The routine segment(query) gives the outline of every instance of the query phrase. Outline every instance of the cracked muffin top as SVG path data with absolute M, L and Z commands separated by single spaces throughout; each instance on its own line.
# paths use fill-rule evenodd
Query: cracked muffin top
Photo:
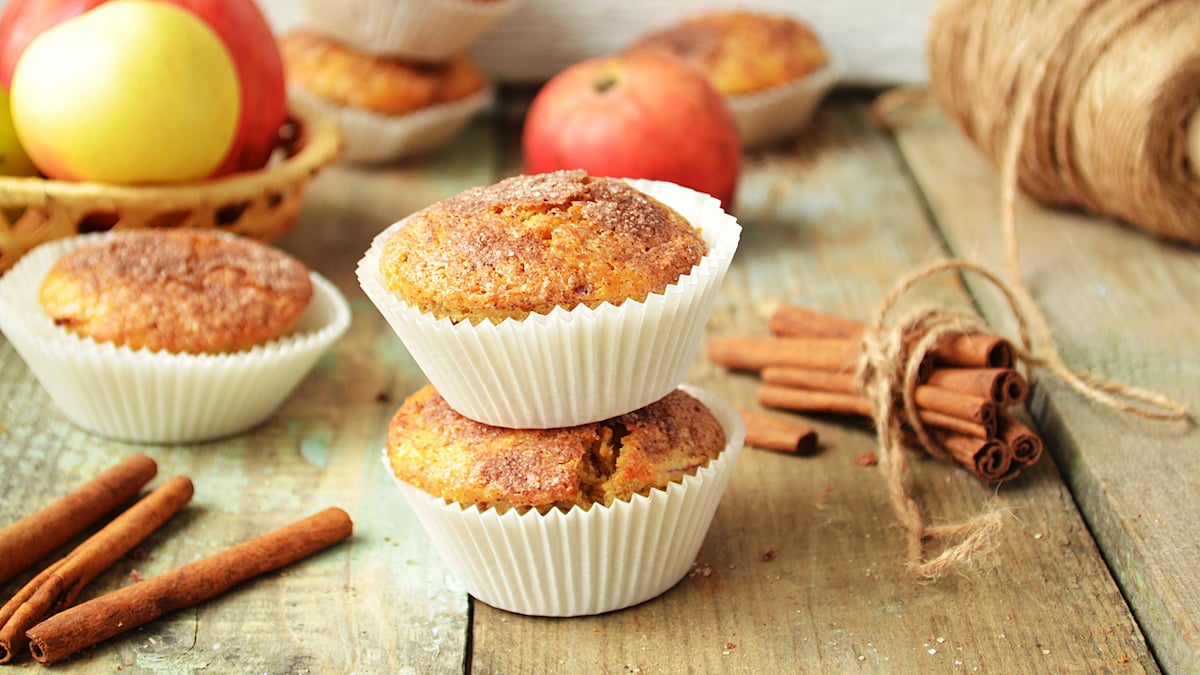
M 689 272 L 708 251 L 699 232 L 680 213 L 620 180 L 592 177 L 582 171 L 561 171 L 543 174 L 514 176 L 489 186 L 473 188 L 415 213 L 386 239 L 379 267 L 388 288 L 422 311 L 457 321 L 524 319 L 530 314 L 547 314 L 557 306 L 569 310 L 581 304 L 594 308 L 606 302 L 618 305 L 629 298 L 638 301 L 663 290 Z
M 499 509 L 539 510 L 608 504 L 664 487 L 703 466 L 720 454 L 726 443 L 724 431 L 707 406 L 680 389 L 643 408 L 604 421 L 557 429 L 515 429 L 489 426 L 471 420 L 455 412 L 430 384 L 407 397 L 390 422 L 387 440 L 387 458 L 395 477 L 428 493 L 460 504 Z
M 226 238 L 210 231 L 147 229 L 122 231 L 102 241 L 81 246 L 57 260 L 39 286 L 38 301 L 56 325 L 82 336 L 134 349 L 199 354 L 225 353 L 246 350 L 288 333 L 311 302 L 313 291 L 307 266 L 282 251 L 253 240 Z

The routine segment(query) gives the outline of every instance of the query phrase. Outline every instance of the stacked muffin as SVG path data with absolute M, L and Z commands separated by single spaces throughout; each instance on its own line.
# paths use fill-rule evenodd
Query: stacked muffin
M 654 597 L 682 579 L 701 543 L 742 442 L 744 432 L 736 412 L 715 396 L 680 384 L 698 346 L 711 306 L 740 237 L 740 227 L 711 197 L 668 183 L 598 178 L 572 171 L 515 177 L 468 191 L 418 212 L 381 232 L 359 264 L 358 275 L 363 289 L 380 310 L 433 384 L 409 397 L 392 420 L 383 459 L 452 570 L 472 595 L 494 606 L 526 614 L 565 616 L 610 611 Z
M 307 0 L 308 25 L 279 37 L 291 104 L 336 118 L 345 137 L 344 159 L 356 162 L 384 162 L 401 160 L 436 149 L 456 134 L 493 97 L 493 88 L 465 51 L 476 37 L 515 8 L 522 0 L 417 0 L 402 2 L 391 0 Z

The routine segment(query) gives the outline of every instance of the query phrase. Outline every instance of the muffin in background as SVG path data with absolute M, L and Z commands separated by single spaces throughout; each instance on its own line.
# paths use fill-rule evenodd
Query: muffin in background
M 372 55 L 311 29 L 300 28 L 289 32 L 279 38 L 290 100 L 297 106 L 336 119 L 344 135 L 343 159 L 353 162 L 383 162 L 403 159 L 422 154 L 441 146 L 460 130 L 492 98 L 493 88 L 473 61 L 463 53 L 439 62 L 420 62 L 402 58 Z
M 667 52 L 687 61 L 707 76 L 717 90 L 726 97 L 747 148 L 780 139 L 801 129 L 810 119 L 817 106 L 839 76 L 840 68 L 819 37 L 808 24 L 792 16 L 739 9 L 703 12 L 642 36 L 627 49 L 632 52 L 646 50 Z
M 269 418 L 323 354 L 349 327 L 349 307 L 336 287 L 295 260 L 258 242 L 217 231 L 122 230 L 57 239 L 33 249 L 0 279 L 0 328 L 65 417 L 88 432 L 123 441 L 155 443 L 196 442 L 243 432 Z M 240 284 L 282 274 L 286 281 L 247 292 Z M 68 264 L 55 268 L 57 262 L 82 249 Z M 47 308 L 38 298 L 45 281 Z M 171 282 L 192 275 L 189 283 Z
M 642 409 L 603 422 L 570 429 L 528 430 L 491 428 L 458 416 L 430 389 L 419 390 L 403 403 L 392 421 L 382 459 L 447 566 L 472 596 L 493 606 L 517 613 L 545 616 L 579 616 L 617 610 L 654 598 L 678 583 L 688 571 L 705 536 L 744 441 L 744 422 L 730 405 L 709 392 L 684 386 Z M 553 448 L 550 455 L 568 460 L 562 466 L 537 455 L 547 441 Z M 617 456 L 614 463 L 603 458 L 610 450 Z M 585 447 L 599 439 L 598 451 Z
M 517 8 L 523 0 L 303 0 L 309 20 L 327 34 L 341 42 L 371 54 L 422 61 L 441 61 L 461 53 L 482 34 Z
M 485 424 L 521 428 L 548 428 L 578 425 L 620 415 L 658 400 L 677 387 L 692 362 L 720 283 L 737 247 L 742 227 L 710 196 L 662 181 L 596 179 L 579 170 L 518 176 L 456 196 L 390 226 L 376 237 L 357 267 L 360 285 L 385 317 L 433 385 L 458 413 Z

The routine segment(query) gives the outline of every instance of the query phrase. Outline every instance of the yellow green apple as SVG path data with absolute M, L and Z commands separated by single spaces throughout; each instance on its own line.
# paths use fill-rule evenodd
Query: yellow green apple
M 238 79 L 231 56 L 217 34 L 197 16 L 174 5 L 148 0 L 113 0 L 49 28 L 32 40 L 15 64 L 10 91 L 13 122 L 18 138 L 35 165 L 50 178 L 124 184 L 163 183 L 199 180 L 212 175 L 226 155 L 236 133 L 241 105 Z
M 8 93 L 0 87 L 0 174 L 12 176 L 26 176 L 35 175 L 37 171 L 17 138 L 11 119 Z

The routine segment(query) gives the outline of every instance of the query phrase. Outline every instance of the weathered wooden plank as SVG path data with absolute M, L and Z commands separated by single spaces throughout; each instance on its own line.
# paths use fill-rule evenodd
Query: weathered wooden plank
M 96 647 L 57 669 L 75 671 L 177 672 L 204 669 L 245 672 L 454 672 L 466 661 L 469 599 L 445 573 L 410 511 L 383 470 L 379 459 L 387 423 L 399 400 L 426 381 L 388 326 L 357 286 L 354 268 L 373 236 L 391 222 L 424 205 L 490 179 L 490 128 L 480 123 L 442 153 L 410 164 L 386 168 L 334 167 L 314 180 L 298 223 L 279 244 L 331 279 L 345 293 L 353 308 L 352 328 L 269 422 L 245 434 L 210 443 L 175 446 L 135 446 L 92 437 L 72 427 L 53 406 L 6 340 L 0 345 L 0 523 L 9 523 L 134 451 L 147 452 L 159 462 L 160 476 L 188 474 L 197 486 L 193 502 L 138 551 L 95 581 L 85 597 L 131 583 L 131 575 L 151 576 L 279 527 L 332 504 L 347 509 L 356 525 L 353 540 L 205 604 L 168 617 Z M 15 582 L 0 589 L 5 598 L 17 587 Z
M 865 424 L 829 418 L 807 418 L 821 433 L 823 450 L 815 457 L 786 456 L 748 448 L 739 462 L 692 574 L 661 598 L 611 615 L 564 620 L 521 617 L 475 603 L 473 672 L 839 672 L 856 669 L 872 672 L 1117 670 L 1156 671 L 1156 665 L 1050 459 L 999 490 L 983 486 L 965 472 L 934 461 L 916 461 L 912 488 L 933 522 L 962 520 L 990 505 L 1010 513 L 995 550 L 977 570 L 932 584 L 918 582 L 904 574 L 904 545 L 878 470 L 855 465 L 856 454 L 874 449 L 873 435 Z M 843 100 L 825 108 L 811 131 L 795 143 L 751 156 L 743 182 L 738 212 L 746 231 L 708 330 L 709 337 L 766 332 L 766 319 L 777 304 L 789 301 L 864 319 L 900 275 L 939 257 L 943 250 L 888 139 L 872 128 L 860 102 Z M 753 406 L 754 377 L 722 371 L 699 355 L 687 379 L 741 404 Z M 967 307 L 967 296 L 952 278 L 931 283 L 915 300 Z
M 1194 530 L 1200 521 L 1200 436 L 1195 426 L 1147 421 L 1112 412 L 1077 395 L 1050 375 L 1038 376 L 1031 407 L 1083 513 L 1164 668 L 1178 672 L 1192 671 L 1200 661 L 1200 579 L 1195 564 L 1200 554 Z M 1017 214 L 1021 267 L 1037 302 L 1052 327 L 1059 350 L 1070 365 L 1120 382 L 1157 391 L 1200 411 L 1200 389 L 1196 386 L 1200 365 L 1200 258 L 1196 250 L 1166 243 L 1127 226 L 1073 212 L 1051 211 L 1023 199 Z M 997 270 L 1001 268 L 997 174 L 950 122 L 933 110 L 899 132 L 900 144 L 949 243 L 961 255 L 974 257 Z M 1010 330 L 1013 325 L 1005 304 L 987 287 L 972 288 L 990 322 Z

